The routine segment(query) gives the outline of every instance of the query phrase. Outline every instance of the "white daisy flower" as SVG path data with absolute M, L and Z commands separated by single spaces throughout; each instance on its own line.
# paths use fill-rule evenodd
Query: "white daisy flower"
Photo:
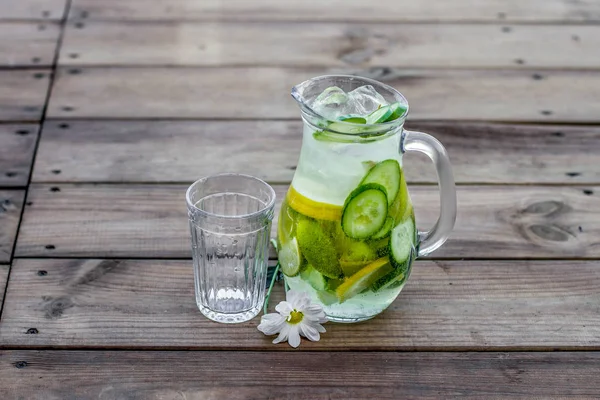
M 273 335 L 279 333 L 278 337 L 272 341 L 276 344 L 287 340 L 290 345 L 295 348 L 299 346 L 301 341 L 300 336 L 303 336 L 312 341 L 320 341 L 320 333 L 327 332 L 321 324 L 328 321 L 321 306 L 316 304 L 311 304 L 310 299 L 307 293 L 291 290 L 286 293 L 286 300 L 279 303 L 275 308 L 278 313 L 272 313 L 266 314 L 261 317 L 261 322 L 258 326 L 258 330 L 267 335 Z

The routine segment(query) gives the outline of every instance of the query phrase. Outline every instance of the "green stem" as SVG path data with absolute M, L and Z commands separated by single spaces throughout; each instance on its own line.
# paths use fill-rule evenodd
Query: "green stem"
M 265 297 L 265 300 L 263 309 L 263 313 L 267 315 L 268 305 L 269 301 L 272 290 L 278 274 L 280 266 L 279 262 L 278 262 L 275 268 L 270 284 L 269 288 Z

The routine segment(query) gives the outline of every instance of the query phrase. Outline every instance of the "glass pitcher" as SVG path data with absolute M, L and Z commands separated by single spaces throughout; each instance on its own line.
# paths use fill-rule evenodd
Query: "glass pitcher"
M 291 96 L 298 102 L 304 123 L 302 148 L 293 180 L 282 205 L 278 226 L 279 263 L 290 289 L 307 292 L 315 303 L 320 303 L 329 319 L 336 322 L 358 322 L 372 318 L 387 308 L 396 298 L 409 278 L 414 258 L 429 254 L 445 242 L 454 225 L 456 217 L 456 196 L 452 170 L 446 151 L 439 141 L 425 133 L 404 130 L 403 126 L 409 108 L 405 97 L 392 87 L 367 78 L 339 75 L 313 78 L 294 87 Z M 369 84 L 390 104 L 395 104 L 399 113 L 392 121 L 374 124 L 354 123 L 352 118 L 332 120 L 321 115 L 310 106 L 325 89 L 336 86 L 347 92 Z M 441 204 L 440 218 L 429 232 L 416 231 L 414 211 L 402 169 L 402 154 L 408 151 L 424 152 L 433 162 L 438 174 Z

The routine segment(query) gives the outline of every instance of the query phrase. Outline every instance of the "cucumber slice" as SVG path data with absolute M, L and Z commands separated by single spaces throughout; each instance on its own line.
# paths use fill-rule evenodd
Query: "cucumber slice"
M 369 264 L 369 262 L 361 261 L 350 261 L 340 260 L 340 265 L 343 272 L 346 277 L 350 277 Z
M 392 114 L 392 110 L 389 104 L 384 106 L 382 106 L 367 116 L 366 119 L 368 124 L 377 124 L 385 122 Z
M 343 116 L 345 117 L 340 117 L 339 120 L 347 123 L 362 124 L 366 124 L 367 120 L 363 117 L 357 116 Z
M 390 115 L 384 122 L 390 122 L 397 119 L 401 117 L 405 114 L 407 110 L 406 106 L 399 103 L 400 102 L 396 102 L 390 105 L 391 111 L 392 111 Z
M 413 220 L 409 218 L 397 225 L 392 231 L 390 241 L 390 252 L 389 259 L 394 268 L 402 272 L 406 271 L 411 262 L 411 254 L 414 248 L 415 228 Z
M 377 255 L 377 258 L 386 257 L 389 253 L 389 237 L 387 237 L 382 239 L 369 241 L 369 245 L 374 249 Z
M 310 265 L 306 265 L 308 266 L 300 273 L 300 277 L 311 285 L 317 291 L 321 290 L 325 290 L 327 287 L 327 279 Z
M 296 231 L 298 246 L 304 257 L 313 268 L 323 275 L 330 278 L 338 278 L 343 275 L 339 263 L 337 253 L 331 238 L 317 221 L 307 218 L 303 218 L 297 223 Z
M 398 193 L 401 183 L 401 170 L 398 161 L 392 159 L 388 159 L 379 163 L 372 168 L 362 181 L 360 185 L 371 183 L 375 183 L 381 185 L 385 188 L 389 206 L 393 203 Z
M 343 302 L 367 289 L 378 279 L 382 276 L 388 274 L 392 268 L 387 258 L 381 258 L 366 266 L 350 277 L 345 279 L 343 283 L 336 288 L 336 294 L 340 302 Z
M 377 280 L 370 288 L 375 292 L 387 289 L 391 289 L 396 288 L 404 284 L 410 275 L 411 270 L 411 266 L 414 261 L 416 257 L 416 250 L 413 245 L 412 249 L 411 247 L 410 259 L 398 268 L 394 268 L 394 270 L 386 275 Z
M 319 291 L 318 290 L 317 295 L 319 299 L 324 305 L 329 306 L 338 303 L 338 299 L 336 295 L 335 294 L 328 291 Z
M 327 279 L 326 291 L 327 290 L 331 292 L 335 292 L 335 291 L 344 281 L 341 279 Z
M 394 219 L 392 217 L 388 216 L 385 221 L 385 222 L 383 226 L 376 234 L 371 237 L 372 240 L 376 240 L 383 239 L 389 236 L 393 227 L 394 223 Z
M 371 286 L 372 291 L 375 292 L 381 291 L 390 288 L 396 287 L 405 281 L 406 275 L 401 272 L 399 273 L 395 270 L 393 271 L 374 282 Z
M 386 194 L 386 190 L 382 185 L 374 183 L 368 183 L 361 185 L 351 193 L 347 198 L 344 205 L 341 224 L 344 232 L 348 237 L 356 239 L 365 239 L 369 238 L 380 230 L 383 226 L 387 217 L 387 208 L 388 202 Z
M 282 244 L 278 254 L 279 261 L 282 271 L 286 276 L 291 277 L 295 276 L 299 274 L 304 264 L 296 238 L 295 237 L 290 240 Z
M 347 120 L 347 121 L 334 122 L 327 126 L 327 131 L 330 131 L 349 134 L 360 134 L 365 132 L 364 124 L 357 123 L 353 123 Z

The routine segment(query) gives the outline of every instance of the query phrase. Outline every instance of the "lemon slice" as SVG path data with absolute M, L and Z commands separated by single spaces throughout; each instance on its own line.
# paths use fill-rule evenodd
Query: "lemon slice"
M 392 268 L 387 257 L 383 257 L 374 261 L 366 266 L 350 277 L 345 279 L 343 283 L 336 289 L 336 295 L 341 303 L 370 287 L 372 283 L 384 275 L 392 271 Z
M 318 220 L 339 221 L 342 215 L 342 206 L 335 205 L 314 201 L 300 194 L 292 187 L 289 188 L 286 199 L 289 206 L 296 211 L 304 215 Z

